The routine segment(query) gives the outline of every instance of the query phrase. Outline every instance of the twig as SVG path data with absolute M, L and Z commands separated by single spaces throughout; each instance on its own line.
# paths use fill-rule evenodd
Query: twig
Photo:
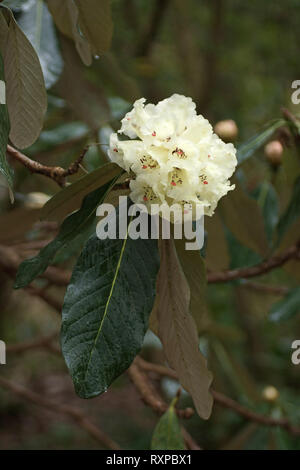
M 13 147 L 9 145 L 7 147 L 7 152 L 10 156 L 14 158 L 27 168 L 33 173 L 41 174 L 52 179 L 61 186 L 65 186 L 66 181 L 66 177 L 75 174 L 79 169 L 82 161 L 88 150 L 88 147 L 85 147 L 80 156 L 66 169 L 59 166 L 47 166 L 40 163 L 31 159 Z
M 168 409 L 168 405 L 163 400 L 153 386 L 147 375 L 143 372 L 139 366 L 139 358 L 137 358 L 133 363 L 128 370 L 128 374 L 130 378 L 141 395 L 142 399 L 146 405 L 150 406 L 157 414 L 162 414 Z M 191 408 L 184 409 L 176 409 L 178 416 L 184 418 L 190 418 L 194 414 L 194 410 Z
M 288 293 L 289 289 L 288 287 L 282 286 L 276 286 L 264 284 L 259 283 L 251 281 L 246 281 L 241 285 L 254 290 L 255 290 L 259 292 L 271 294 L 276 295 L 285 295 Z
M 237 402 L 228 397 L 221 393 L 211 389 L 211 392 L 214 398 L 215 402 L 225 407 L 233 410 L 233 411 L 250 420 L 266 426 L 277 426 L 281 427 L 285 429 L 291 434 L 296 435 L 300 435 L 300 427 L 295 426 L 290 423 L 288 419 L 282 418 L 283 419 L 278 419 L 256 413 L 241 405 Z M 158 374 L 162 376 L 166 376 L 176 380 L 178 375 L 172 370 L 167 367 L 158 364 L 154 364 L 139 358 L 139 365 L 143 370 L 147 371 L 151 371 Z
M 215 400 L 218 404 L 230 409 L 249 420 L 266 426 L 278 426 L 283 428 L 291 434 L 294 435 L 300 435 L 300 427 L 295 426 L 290 423 L 289 420 L 284 418 L 280 419 L 274 418 L 257 413 L 252 411 L 241 405 L 237 402 L 217 391 L 211 390 L 213 396 Z
M 78 409 L 69 405 L 57 404 L 27 389 L 0 376 L 0 386 L 10 391 L 14 394 L 38 406 L 53 412 L 69 416 L 82 428 L 100 444 L 100 445 L 112 450 L 118 450 L 120 449 L 119 445 L 115 442 L 101 430 Z
M 291 247 L 285 252 L 283 254 L 272 257 L 265 261 L 261 263 L 254 266 L 225 271 L 215 272 L 209 272 L 207 275 L 207 283 L 213 283 L 226 282 L 242 278 L 249 278 L 268 273 L 272 270 L 283 265 L 287 262 L 292 259 L 296 259 L 299 257 L 300 249 L 300 240 L 297 244 Z

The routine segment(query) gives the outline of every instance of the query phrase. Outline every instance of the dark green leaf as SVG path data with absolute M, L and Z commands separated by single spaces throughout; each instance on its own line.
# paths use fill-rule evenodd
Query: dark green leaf
M 174 403 L 177 399 L 174 399 L 167 411 L 164 413 L 158 422 L 154 431 L 151 444 L 151 450 L 184 450 L 185 448 L 184 442 L 180 427 L 179 421 L 176 414 L 175 410 Z
M 287 320 L 298 314 L 300 311 L 300 288 L 296 288 L 290 290 L 283 299 L 278 302 L 272 306 L 270 314 L 270 319 L 275 322 L 280 321 Z
M 72 214 L 65 219 L 56 238 L 40 251 L 38 255 L 30 259 L 26 260 L 21 264 L 17 273 L 15 284 L 14 288 L 19 288 L 24 287 L 34 280 L 38 276 L 43 273 L 54 258 L 57 252 L 74 241 L 76 237 L 83 233 L 93 221 L 97 207 L 103 200 L 109 189 L 112 184 L 108 183 L 100 188 L 99 188 L 86 196 L 83 202 L 80 210 Z
M 86 398 L 95 396 L 106 391 L 112 381 L 128 368 L 142 346 L 155 296 L 155 283 L 159 265 L 157 241 L 139 239 L 133 240 L 127 236 L 125 239 L 111 239 L 101 240 L 95 235 L 90 238 L 85 246 L 72 274 L 72 278 L 66 293 L 63 309 L 62 340 L 62 351 L 74 382 L 75 389 L 79 396 Z
M 267 141 L 273 134 L 277 129 L 285 125 L 286 121 L 283 119 L 277 119 L 270 124 L 265 130 L 257 134 L 251 138 L 245 143 L 238 147 L 237 154 L 238 163 L 239 165 L 254 154 L 254 152 L 267 142 Z

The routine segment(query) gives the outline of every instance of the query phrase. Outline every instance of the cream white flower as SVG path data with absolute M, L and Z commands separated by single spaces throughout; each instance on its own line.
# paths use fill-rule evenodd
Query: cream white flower
M 184 204 L 188 204 L 192 208 L 201 207 L 206 215 L 212 215 L 220 198 L 226 195 L 228 191 L 234 189 L 234 185 L 230 185 L 229 179 L 232 175 L 237 164 L 236 151 L 231 143 L 225 143 L 214 133 L 211 124 L 202 116 L 196 114 L 195 105 L 191 98 L 175 94 L 155 105 L 146 103 L 143 97 L 135 102 L 132 110 L 123 118 L 121 128 L 118 133 L 127 135 L 131 140 L 120 140 L 116 133 L 112 134 L 110 139 L 109 158 L 128 172 L 132 171 L 136 177 L 130 181 L 131 199 L 136 203 L 143 203 L 150 209 L 151 204 L 178 204 L 183 208 Z

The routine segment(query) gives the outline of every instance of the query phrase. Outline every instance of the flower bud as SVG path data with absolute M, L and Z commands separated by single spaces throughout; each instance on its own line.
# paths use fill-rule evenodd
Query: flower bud
M 283 147 L 282 143 L 278 140 L 274 140 L 272 141 L 271 141 L 265 146 L 264 151 L 266 157 L 269 162 L 273 167 L 277 167 L 281 164 L 282 160 Z
M 263 389 L 262 394 L 263 398 L 267 401 L 272 402 L 277 400 L 279 396 L 279 393 L 277 389 L 273 386 L 267 386 Z
M 223 140 L 226 142 L 232 142 L 236 140 L 238 133 L 238 129 L 236 124 L 234 120 L 230 119 L 226 120 L 219 121 L 216 125 L 215 124 L 214 130 L 217 135 Z

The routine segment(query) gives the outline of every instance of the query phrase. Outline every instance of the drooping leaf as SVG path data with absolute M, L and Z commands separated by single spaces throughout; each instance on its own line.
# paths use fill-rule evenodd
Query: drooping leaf
M 19 288 L 24 287 L 34 280 L 38 276 L 44 272 L 55 256 L 64 246 L 68 245 L 74 241 L 76 237 L 81 235 L 93 221 L 97 207 L 102 202 L 111 186 L 111 183 L 109 182 L 86 196 L 79 211 L 76 212 L 67 217 L 64 221 L 57 236 L 34 257 L 26 260 L 21 264 L 17 273 L 15 284 L 14 288 Z
M 122 171 L 119 166 L 113 163 L 107 163 L 101 167 L 75 181 L 75 182 L 60 191 L 49 200 L 42 209 L 41 215 L 41 219 L 54 220 L 61 220 L 79 207 L 84 196 L 88 194 L 95 189 L 105 184 L 121 174 Z
M 234 190 L 230 192 L 226 197 L 221 200 L 220 207 L 221 213 L 227 227 L 237 239 L 240 242 L 255 252 L 260 254 L 262 257 L 266 255 L 268 248 L 268 243 L 265 231 L 264 221 L 261 210 L 257 202 L 246 194 L 238 183 L 235 181 L 236 186 Z
M 275 322 L 288 320 L 296 315 L 300 313 L 300 288 L 294 288 L 289 291 L 281 300 L 273 305 L 270 312 L 270 319 Z
M 207 312 L 206 297 L 206 289 L 207 285 L 206 278 L 206 266 L 199 250 L 185 250 L 185 239 L 176 239 L 175 244 L 177 255 L 184 274 L 190 289 L 190 311 L 194 319 L 198 329 L 200 332 L 203 326 L 202 322 Z
M 142 346 L 155 296 L 155 283 L 159 265 L 157 241 L 140 239 L 134 240 L 128 237 L 128 231 L 124 239 L 109 239 L 101 240 L 95 235 L 90 238 L 85 246 L 72 274 L 72 278 L 66 293 L 63 309 L 63 318 L 61 338 L 63 354 L 72 377 L 77 394 L 85 398 L 93 397 L 107 390 L 112 381 L 128 368 Z
M 6 150 L 8 142 L 8 139 L 10 128 L 9 118 L 6 103 L 6 84 L 5 80 L 3 62 L 1 54 L 0 55 L 0 172 L 2 173 L 6 180 L 10 189 L 12 190 L 13 182 L 12 175 L 12 171 L 9 166 L 7 162 L 6 155 Z
M 267 141 L 273 134 L 277 129 L 285 125 L 286 121 L 283 119 L 277 119 L 271 123 L 261 132 L 257 134 L 251 138 L 245 143 L 238 147 L 237 152 L 237 157 L 239 165 L 254 154 L 254 152 L 267 142 Z
M 69 38 L 74 40 L 77 51 L 80 56 L 83 63 L 88 66 L 92 64 L 92 59 L 91 46 L 86 38 L 82 34 L 79 29 L 78 23 L 78 19 L 79 15 L 78 9 L 73 0 L 64 0 L 63 2 L 60 0 L 47 0 L 48 7 L 52 15 L 56 25 L 60 32 Z
M 47 106 L 47 98 L 42 70 L 38 57 L 32 45 L 17 24 L 11 11 L 4 7 L 2 10 L 8 25 L 8 31 L 5 49 L 1 51 L 4 59 L 5 74 L 7 86 L 7 104 L 11 127 L 9 137 L 13 144 L 19 148 L 24 148 L 29 146 L 36 140 L 39 135 L 43 125 L 43 121 Z
M 48 90 L 58 79 L 63 69 L 63 62 L 60 53 L 57 39 L 52 19 L 45 2 L 38 0 L 34 3 L 29 8 L 23 9 L 18 19 L 18 23 L 21 28 L 35 49 L 38 55 L 42 69 L 45 81 L 45 85 Z
M 99 0 L 75 0 L 79 13 L 78 21 L 80 29 L 89 42 L 92 47 L 93 54 L 102 54 L 107 51 L 110 47 L 112 35 L 113 27 L 111 16 L 111 9 L 110 0 L 102 0 L 100 3 Z
M 175 404 L 177 400 L 176 397 L 170 405 L 167 411 L 162 415 L 157 424 L 154 431 L 152 438 L 151 446 L 151 450 L 184 450 L 185 446 L 178 418 L 175 411 Z
M 105 94 L 100 86 L 95 84 L 88 80 L 84 73 L 84 69 L 76 52 L 71 41 L 65 37 L 61 37 L 61 41 L 62 53 L 64 61 L 64 70 L 62 75 L 57 84 L 57 90 L 61 97 L 65 99 L 70 107 L 72 108 L 80 120 L 86 122 L 91 129 L 97 130 L 110 119 L 110 108 Z
M 212 380 L 212 375 L 207 369 L 206 360 L 199 350 L 199 343 L 195 321 L 189 311 L 190 297 L 190 290 L 179 263 L 178 260 L 173 240 L 160 240 L 160 247 L 161 265 L 157 281 L 157 295 L 155 304 L 155 308 L 158 321 L 158 335 L 161 340 L 168 363 L 177 373 L 181 384 L 192 396 L 197 412 L 202 418 L 206 419 L 210 416 L 213 400 L 209 390 Z

